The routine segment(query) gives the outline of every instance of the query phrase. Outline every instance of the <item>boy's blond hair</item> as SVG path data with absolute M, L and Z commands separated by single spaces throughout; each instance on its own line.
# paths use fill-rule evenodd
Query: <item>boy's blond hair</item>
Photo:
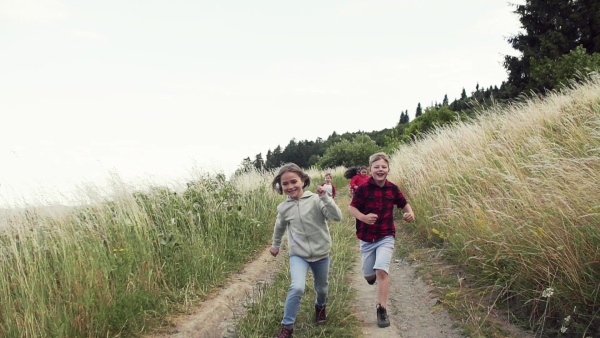
M 373 163 L 374 162 L 382 159 L 385 160 L 389 167 L 389 159 L 388 155 L 384 152 L 379 152 L 374 154 L 369 157 L 369 167 L 371 167 Z

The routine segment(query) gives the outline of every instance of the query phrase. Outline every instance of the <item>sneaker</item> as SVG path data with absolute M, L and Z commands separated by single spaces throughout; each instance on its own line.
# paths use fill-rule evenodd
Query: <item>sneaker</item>
M 326 321 L 326 306 L 319 306 L 315 304 L 315 320 L 316 324 L 324 324 Z
M 275 337 L 278 338 L 287 338 L 292 337 L 293 332 L 293 328 L 283 327 L 280 333 Z
M 379 304 L 377 304 L 377 323 L 380 328 L 386 327 L 390 326 L 390 322 L 387 313 L 386 308 L 383 307 Z
M 367 282 L 370 286 L 371 285 L 375 284 L 377 278 L 375 274 L 375 277 L 371 280 L 367 280 Z

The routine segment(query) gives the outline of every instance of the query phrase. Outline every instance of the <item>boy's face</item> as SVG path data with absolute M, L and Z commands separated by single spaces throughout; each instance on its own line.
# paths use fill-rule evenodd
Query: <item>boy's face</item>
M 360 174 L 363 176 L 367 176 L 368 173 L 366 169 L 364 169 L 360 171 Z
M 389 166 L 387 162 L 383 159 L 379 159 L 379 160 L 373 162 L 370 167 L 371 175 L 377 184 L 380 185 L 384 184 L 386 179 L 389 172 Z
M 291 198 L 295 200 L 299 200 L 303 194 L 303 188 L 304 182 L 298 174 L 294 172 L 286 172 L 281 176 L 280 181 L 280 185 L 284 193 Z
M 329 183 L 332 181 L 332 177 L 328 175 L 326 177 L 325 175 L 325 180 L 328 184 Z

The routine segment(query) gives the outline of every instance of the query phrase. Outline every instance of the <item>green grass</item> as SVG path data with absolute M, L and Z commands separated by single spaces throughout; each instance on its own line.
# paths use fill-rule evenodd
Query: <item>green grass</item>
M 204 299 L 231 274 L 252 259 L 270 240 L 275 209 L 279 197 L 263 186 L 256 185 L 252 188 L 242 188 L 218 176 L 201 178 L 182 193 L 177 194 L 165 188 L 154 188 L 144 192 L 125 193 L 106 201 L 74 208 L 62 215 L 44 216 L 32 209 L 14 217 L 12 227 L 0 234 L 0 337 L 70 337 L 131 336 L 149 330 L 168 314 L 185 310 L 191 301 Z

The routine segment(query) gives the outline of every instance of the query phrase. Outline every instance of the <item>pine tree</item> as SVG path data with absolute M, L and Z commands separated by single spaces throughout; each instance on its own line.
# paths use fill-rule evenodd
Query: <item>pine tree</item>
M 544 88 L 532 88 L 531 79 L 532 61 L 540 61 L 545 58 L 554 61 L 573 50 L 582 42 L 594 46 L 596 41 L 600 47 L 597 28 L 600 7 L 597 0 L 582 0 L 576 1 L 554 0 L 526 0 L 524 5 L 516 5 L 515 12 L 519 17 L 523 31 L 507 39 L 511 46 L 522 54 L 521 56 L 505 56 L 504 66 L 508 73 L 508 84 L 517 88 L 517 94 L 524 90 L 532 89 L 540 91 Z M 592 48 L 588 53 L 594 53 Z
M 449 102 L 447 94 L 445 94 L 443 100 L 442 106 L 448 106 L 449 104 Z
M 265 163 L 262 157 L 262 153 L 260 153 L 255 156 L 255 160 L 252 163 L 255 169 L 260 170 L 264 170 L 265 166 Z
M 404 119 L 402 123 L 403 124 L 408 124 L 410 121 L 408 109 L 407 109 L 404 114 Z
M 272 154 L 271 150 L 269 149 L 267 152 L 265 159 L 265 169 L 273 169 L 272 162 L 273 157 Z
M 577 34 L 579 38 L 575 43 L 583 46 L 589 54 L 600 53 L 600 2 L 597 0 L 579 0 L 574 2 L 574 14 L 575 22 L 578 23 L 577 28 Z
M 416 110 L 415 117 L 418 117 L 422 115 L 422 108 L 420 102 L 419 102 L 417 107 Z

